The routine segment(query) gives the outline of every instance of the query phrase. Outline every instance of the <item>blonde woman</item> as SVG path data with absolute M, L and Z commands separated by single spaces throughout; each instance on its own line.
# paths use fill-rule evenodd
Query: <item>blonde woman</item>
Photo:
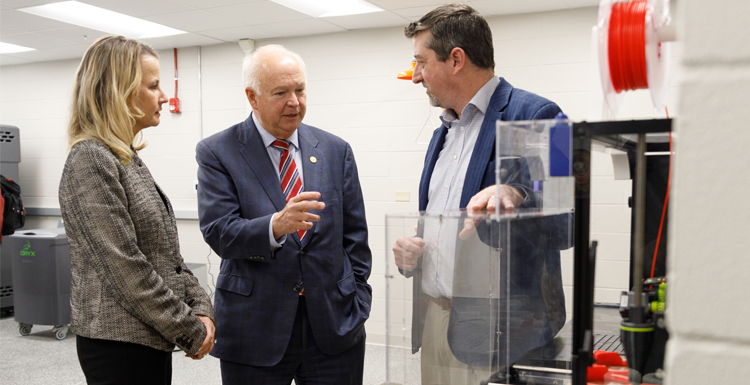
M 136 152 L 144 147 L 139 138 L 142 130 L 159 124 L 161 106 L 167 99 L 159 83 L 160 70 L 157 53 L 144 43 L 122 37 L 109 36 L 97 40 L 85 53 L 76 76 L 68 135 L 71 149 L 64 168 L 59 190 L 59 199 L 72 259 L 72 327 L 77 336 L 77 350 L 80 364 L 89 384 L 171 384 L 172 352 L 176 344 L 192 359 L 201 359 L 212 349 L 214 341 L 214 311 L 208 296 L 185 264 L 180 254 L 175 218 L 171 205 Z

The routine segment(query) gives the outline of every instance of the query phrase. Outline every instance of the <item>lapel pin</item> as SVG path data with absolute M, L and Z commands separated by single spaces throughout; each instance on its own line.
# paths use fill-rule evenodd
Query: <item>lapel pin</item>
M 315 163 L 317 162 L 317 158 L 315 156 L 311 156 L 310 159 L 311 163 Z

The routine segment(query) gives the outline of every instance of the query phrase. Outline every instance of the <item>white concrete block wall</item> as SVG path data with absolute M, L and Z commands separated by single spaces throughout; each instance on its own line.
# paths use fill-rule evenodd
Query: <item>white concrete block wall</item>
M 62 160 L 67 152 L 66 132 L 69 106 L 74 74 L 78 66 L 78 61 L 55 61 L 3 67 L 0 71 L 0 120 L 5 124 L 20 127 L 22 161 L 19 165 L 19 181 L 23 191 L 25 205 L 37 207 L 59 207 L 56 191 L 64 163 Z
M 412 45 L 400 28 L 361 30 L 314 36 L 260 40 L 255 45 L 281 44 L 301 54 L 308 67 L 308 110 L 305 122 L 338 135 L 351 143 L 357 161 L 365 200 L 373 260 L 372 284 L 375 290 L 372 319 L 367 324 L 371 342 L 383 341 L 385 296 L 384 288 L 386 259 L 385 214 L 417 211 L 418 185 L 427 143 L 438 122 L 439 109 L 429 107 L 424 88 L 396 78 L 396 73 L 407 68 L 413 56 Z M 198 210 L 193 185 L 196 178 L 195 145 L 201 139 L 246 119 L 248 110 L 241 79 L 241 64 L 244 54 L 236 43 L 178 49 L 180 114 L 170 114 L 165 104 L 160 125 L 143 131 L 149 146 L 140 153 L 179 213 Z M 591 93 L 590 28 L 596 21 L 597 8 L 584 8 L 565 11 L 490 17 L 496 51 L 496 72 L 512 84 L 555 100 L 575 122 L 588 119 Z M 78 60 L 1 67 L 0 72 L 0 122 L 20 127 L 22 140 L 21 184 L 28 207 L 57 208 L 57 188 L 67 151 L 65 140 L 69 98 Z M 594 155 L 592 233 L 601 241 L 596 300 L 614 302 L 620 290 L 627 288 L 627 252 L 629 236 L 629 211 L 624 200 L 629 194 L 630 182 L 613 181 L 610 161 L 605 154 Z M 216 277 L 220 260 L 204 243 L 196 220 L 178 220 L 183 257 L 190 263 L 212 263 L 210 273 Z M 663 111 L 653 111 L 648 91 L 637 91 L 628 96 L 621 118 L 663 117 Z M 172 50 L 160 51 L 161 84 L 168 97 L 174 97 L 174 60 Z M 568 307 L 572 302 L 572 252 L 562 253 Z M 54 217 L 37 217 L 28 222 L 35 227 L 48 227 L 57 222 Z M 395 202 L 395 191 L 409 191 L 410 202 Z M 671 98 L 676 100 L 676 84 L 671 90 Z
M 741 192 L 750 186 L 745 170 L 750 161 L 747 144 L 750 139 L 746 123 L 750 117 L 747 102 L 750 98 L 750 52 L 746 44 L 750 29 L 744 18 L 750 9 L 747 2 L 739 0 L 722 0 L 711 4 L 698 2 L 680 2 L 679 34 L 684 37 L 683 75 L 680 108 L 683 112 L 677 122 L 676 132 L 678 149 L 674 171 L 674 192 L 670 214 L 668 315 L 670 335 L 667 351 L 668 384 L 746 384 L 750 369 L 741 363 L 750 357 L 750 330 L 747 326 L 748 317 L 747 294 L 750 290 L 746 274 L 750 269 L 750 261 L 746 257 L 750 248 L 749 226 L 746 213 L 750 210 L 750 201 L 731 195 L 733 199 L 720 198 L 719 191 Z

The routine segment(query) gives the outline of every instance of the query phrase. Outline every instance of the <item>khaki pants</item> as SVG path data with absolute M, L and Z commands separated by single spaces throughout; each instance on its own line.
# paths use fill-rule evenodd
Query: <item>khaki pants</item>
M 461 385 L 466 384 L 479 385 L 481 381 L 486 380 L 496 371 L 491 368 L 474 367 L 464 364 L 454 357 L 450 349 L 447 338 L 450 310 L 445 310 L 430 300 L 427 309 L 421 348 L 421 376 L 423 385 Z

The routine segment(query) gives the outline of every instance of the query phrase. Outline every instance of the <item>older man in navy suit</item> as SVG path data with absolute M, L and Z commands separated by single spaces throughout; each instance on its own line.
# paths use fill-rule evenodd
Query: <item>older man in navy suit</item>
M 437 8 L 405 28 L 405 37 L 412 38 L 416 63 L 412 81 L 425 87 L 432 106 L 445 108 L 441 116 L 443 125 L 435 131 L 427 151 L 419 189 L 419 210 L 437 213 L 459 209 L 476 210 L 483 209 L 494 210 L 496 203 L 505 209 L 538 207 L 539 202 L 530 179 L 527 166 L 520 161 L 505 158 L 500 166 L 507 171 L 499 187 L 495 187 L 495 126 L 497 120 L 510 121 L 554 118 L 561 110 L 554 102 L 517 88 L 494 74 L 494 52 L 491 31 L 487 23 L 474 9 L 464 4 L 449 4 Z M 535 231 L 515 231 L 512 255 L 521 259 L 512 261 L 515 270 L 524 274 L 511 276 L 511 290 L 505 295 L 522 297 L 523 308 L 512 308 L 510 316 L 532 314 L 533 318 L 520 320 L 507 331 L 505 322 L 490 316 L 488 306 L 468 317 L 473 322 L 461 323 L 462 308 L 452 296 L 454 271 L 450 258 L 438 258 L 427 252 L 430 238 L 438 237 L 421 226 L 417 237 L 400 237 L 394 246 L 395 263 L 404 275 L 413 278 L 412 349 L 415 354 L 421 348 L 422 384 L 476 384 L 489 378 L 497 364 L 515 360 L 524 351 L 549 343 L 566 321 L 558 249 L 569 247 L 566 243 L 543 235 L 556 232 L 540 220 Z M 492 352 L 485 349 L 490 338 L 488 329 L 498 340 Z M 467 227 L 457 237 L 465 240 L 472 231 L 470 220 Z M 511 335 L 510 346 L 504 346 L 505 338 L 496 337 Z M 535 328 L 527 327 L 533 320 Z M 482 342 L 471 345 L 477 338 Z
M 254 111 L 246 120 L 199 142 L 196 151 L 199 184 L 198 195 L 200 227 L 206 241 L 223 260 L 216 284 L 216 344 L 211 354 L 220 358 L 223 384 L 289 384 L 293 378 L 297 384 L 362 384 L 365 341 L 364 323 L 370 314 L 371 287 L 366 283 L 372 267 L 363 199 L 352 149 L 340 138 L 303 123 L 306 104 L 304 63 L 300 57 L 280 46 L 264 46 L 246 58 L 242 66 L 246 95 Z

